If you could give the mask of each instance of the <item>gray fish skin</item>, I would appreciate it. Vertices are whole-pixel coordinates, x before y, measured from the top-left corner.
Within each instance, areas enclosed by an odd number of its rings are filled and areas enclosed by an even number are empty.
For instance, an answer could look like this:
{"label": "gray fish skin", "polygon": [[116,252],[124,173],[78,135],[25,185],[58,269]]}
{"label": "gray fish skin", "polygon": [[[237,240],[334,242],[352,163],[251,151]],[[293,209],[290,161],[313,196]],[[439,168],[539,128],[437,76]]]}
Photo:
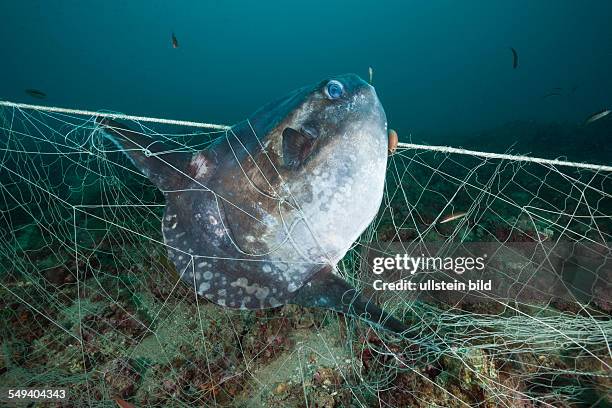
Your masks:
{"label": "gray fish skin", "polygon": [[[385,113],[373,87],[355,74],[344,75],[296,90],[287,96],[264,106],[245,121],[234,126],[210,148],[200,152],[170,153],[171,148],[106,120],[100,122],[115,143],[123,148],[136,166],[164,192],[166,202],[162,231],[169,255],[183,281],[192,286],[198,294],[222,306],[241,309],[264,309],[291,303],[326,308],[352,314],[396,332],[405,330],[400,322],[386,315],[333,272],[334,267],[377,214],[383,195],[387,155],[387,126]],[[343,95],[335,99],[330,97],[327,88],[331,80],[342,83]],[[154,150],[143,154],[143,147]]]}

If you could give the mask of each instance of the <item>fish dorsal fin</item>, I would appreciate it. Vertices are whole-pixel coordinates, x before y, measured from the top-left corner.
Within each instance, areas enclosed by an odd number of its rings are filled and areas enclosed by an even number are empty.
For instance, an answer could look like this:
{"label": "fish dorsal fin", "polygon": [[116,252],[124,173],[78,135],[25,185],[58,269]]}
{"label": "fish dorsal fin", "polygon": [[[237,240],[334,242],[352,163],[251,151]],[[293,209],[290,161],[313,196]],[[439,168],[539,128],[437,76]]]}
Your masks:
{"label": "fish dorsal fin", "polygon": [[210,172],[211,162],[206,156],[205,152],[182,151],[178,148],[174,148],[167,143],[155,139],[143,132],[137,132],[120,123],[108,118],[97,118],[96,123],[101,126],[110,140],[131,160],[135,167],[163,191],[170,190],[182,187],[191,178],[201,179]]}

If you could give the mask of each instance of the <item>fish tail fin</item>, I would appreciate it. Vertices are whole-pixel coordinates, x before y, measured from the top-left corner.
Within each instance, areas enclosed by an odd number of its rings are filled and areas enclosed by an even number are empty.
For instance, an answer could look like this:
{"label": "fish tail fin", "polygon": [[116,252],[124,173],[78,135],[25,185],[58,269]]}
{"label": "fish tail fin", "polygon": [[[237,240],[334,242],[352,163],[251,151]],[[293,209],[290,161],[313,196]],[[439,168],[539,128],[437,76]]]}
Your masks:
{"label": "fish tail fin", "polygon": [[378,307],[372,300],[367,298],[343,279],[333,274],[331,266],[327,266],[313,276],[311,280],[298,290],[292,303],[304,306],[331,309],[341,313],[357,317],[379,328],[398,334],[408,331],[408,327],[398,320]]}
{"label": "fish tail fin", "polygon": [[133,164],[159,188],[163,190],[176,187],[182,177],[181,169],[187,168],[192,158],[192,152],[181,152],[173,149],[164,143],[151,137],[145,133],[132,130],[120,123],[107,117],[97,117],[96,122],[103,130],[106,136],[129,158]]}

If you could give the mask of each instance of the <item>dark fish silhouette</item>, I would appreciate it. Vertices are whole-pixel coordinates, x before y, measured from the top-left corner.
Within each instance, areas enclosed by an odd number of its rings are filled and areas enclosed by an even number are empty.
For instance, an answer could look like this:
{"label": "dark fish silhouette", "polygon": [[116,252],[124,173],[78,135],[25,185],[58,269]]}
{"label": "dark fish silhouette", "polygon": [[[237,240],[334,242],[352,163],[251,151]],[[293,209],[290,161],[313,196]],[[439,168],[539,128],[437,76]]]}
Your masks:
{"label": "dark fish silhouette", "polygon": [[550,92],[543,96],[543,99],[545,99],[556,96],[562,96],[562,94],[557,92]]}
{"label": "dark fish silhouette", "polygon": [[172,36],[172,47],[176,49],[177,48],[179,47],[179,44],[177,39],[173,31]]}
{"label": "dark fish silhouette", "polygon": [[35,89],[26,89],[25,92],[30,96],[37,99],[45,99],[47,95],[43,92],[39,90]]}
{"label": "dark fish silhouette", "polygon": [[162,226],[168,253],[183,281],[192,286],[198,294],[222,306],[243,309],[265,309],[290,303],[329,309],[357,316],[380,327],[397,332],[405,331],[404,325],[384,312],[334,272],[335,266],[376,215],[382,199],[388,148],[386,116],[373,87],[357,76],[349,74],[299,89],[285,97],[262,107],[247,120],[234,126],[205,151],[181,152],[162,142],[128,129],[109,119],[98,120],[115,143],[121,147],[134,163],[165,195],[166,205]]}
{"label": "dark fish silhouette", "polygon": [[512,47],[510,47],[510,49],[513,55],[513,69],[516,69],[518,66],[519,59],[517,51]]}

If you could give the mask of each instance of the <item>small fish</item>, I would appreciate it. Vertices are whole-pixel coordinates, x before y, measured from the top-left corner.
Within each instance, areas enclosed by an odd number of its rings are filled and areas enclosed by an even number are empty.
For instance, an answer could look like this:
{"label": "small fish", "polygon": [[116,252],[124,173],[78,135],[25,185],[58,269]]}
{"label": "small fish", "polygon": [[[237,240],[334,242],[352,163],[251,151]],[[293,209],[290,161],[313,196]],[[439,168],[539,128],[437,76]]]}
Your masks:
{"label": "small fish", "polygon": [[560,91],[564,88],[560,87],[555,87],[551,89],[554,91]]}
{"label": "small fish", "polygon": [[518,65],[518,61],[519,59],[517,51],[512,47],[510,47],[511,52],[512,50],[513,58],[513,69],[517,69]]}
{"label": "small fish", "polygon": [[369,78],[369,83],[372,84],[373,76],[373,69],[371,66],[368,68]]}
{"label": "small fish", "polygon": [[134,405],[133,405],[122,399],[118,397],[115,397],[113,398],[117,404],[119,408],[135,408]]}
{"label": "small fish", "polygon": [[585,121],[585,125],[587,125],[605,117],[611,113],[612,111],[608,109],[606,109],[599,112],[595,113],[588,117]]}
{"label": "small fish", "polygon": [[26,89],[25,92],[32,97],[38,99],[45,99],[47,95],[43,92],[39,90],[35,89]]}
{"label": "small fish", "polygon": [[463,217],[468,214],[465,212],[456,212],[458,213],[453,213],[443,218],[439,223],[442,224],[453,221],[459,219]]}
{"label": "small fish", "polygon": [[172,36],[172,47],[175,49],[179,47],[179,44],[177,39],[173,31]]}
{"label": "small fish", "polygon": [[390,155],[394,153],[397,149],[399,140],[398,141],[398,136],[397,132],[393,129],[389,129],[388,134],[388,151]]}
{"label": "small fish", "polygon": [[553,92],[549,93],[543,96],[543,99],[546,99],[550,97],[557,96],[563,96],[560,93],[556,92]]}

